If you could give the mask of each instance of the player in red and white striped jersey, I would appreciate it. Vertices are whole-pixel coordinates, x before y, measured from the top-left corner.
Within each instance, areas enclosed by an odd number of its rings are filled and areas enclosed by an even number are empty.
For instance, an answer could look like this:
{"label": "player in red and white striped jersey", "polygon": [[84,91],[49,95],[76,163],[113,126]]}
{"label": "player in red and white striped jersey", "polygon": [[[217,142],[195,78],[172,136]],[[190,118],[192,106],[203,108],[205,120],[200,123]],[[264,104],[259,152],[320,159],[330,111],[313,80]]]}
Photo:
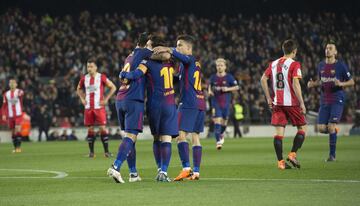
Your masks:
{"label": "player in red and white striped jersey", "polygon": [[[77,93],[85,107],[84,116],[84,122],[85,126],[88,126],[88,133],[87,138],[90,150],[89,157],[95,157],[94,152],[94,145],[96,134],[94,131],[94,126],[99,126],[101,139],[103,144],[106,158],[112,156],[108,149],[108,134],[106,128],[106,115],[105,106],[109,100],[116,90],[116,86],[103,74],[97,72],[97,67],[95,58],[90,58],[87,62],[87,68],[88,74],[82,77],[78,85],[77,89]],[[106,96],[104,96],[105,91],[105,87],[108,87],[110,90]]]}
{"label": "player in red and white striped jersey", "polygon": [[[296,153],[301,147],[305,139],[306,125],[306,120],[305,118],[306,110],[302,96],[300,82],[299,82],[302,77],[301,72],[300,63],[293,60],[295,58],[297,51],[297,45],[295,41],[291,40],[286,40],[282,45],[282,49],[284,53],[284,56],[270,63],[270,64],[261,78],[261,84],[264,91],[269,106],[272,110],[272,117],[271,124],[275,126],[276,134],[274,137],[274,144],[275,150],[278,160],[278,169],[290,169],[291,167],[284,162],[282,152],[283,149],[282,144],[282,140],[284,136],[285,128],[288,118],[295,127],[296,125],[298,130],[294,140],[292,149],[288,156],[287,160],[296,168],[300,168],[299,162],[296,158]],[[268,80],[270,80],[273,93],[273,99],[270,95],[270,90],[268,84]]]}
{"label": "player in red and white striped jersey", "polygon": [[24,93],[23,90],[17,88],[17,82],[15,78],[10,78],[9,83],[10,90],[6,91],[3,96],[2,115],[3,122],[4,121],[8,120],[8,125],[12,132],[12,137],[14,148],[13,153],[17,153],[21,152],[21,127],[23,111],[22,101]]}

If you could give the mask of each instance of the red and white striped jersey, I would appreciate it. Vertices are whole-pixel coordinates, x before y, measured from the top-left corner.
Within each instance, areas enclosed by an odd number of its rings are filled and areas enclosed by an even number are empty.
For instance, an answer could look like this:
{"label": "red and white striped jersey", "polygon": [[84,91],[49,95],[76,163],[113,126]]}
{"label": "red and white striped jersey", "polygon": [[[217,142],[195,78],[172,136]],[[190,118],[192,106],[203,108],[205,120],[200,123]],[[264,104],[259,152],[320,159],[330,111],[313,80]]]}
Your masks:
{"label": "red and white striped jersey", "polygon": [[22,105],[24,92],[20,89],[16,89],[13,91],[9,90],[4,93],[3,100],[3,112],[7,112],[7,115],[9,118],[18,117],[22,115],[23,111]]}
{"label": "red and white striped jersey", "polygon": [[272,88],[274,93],[273,100],[273,105],[284,106],[298,106],[299,102],[295,94],[293,87],[293,78],[302,78],[300,63],[290,58],[286,58],[282,57],[270,63],[269,67],[266,69],[265,74],[272,82]]}
{"label": "red and white striped jersey", "polygon": [[109,79],[105,75],[100,73],[96,73],[94,77],[90,76],[90,74],[88,74],[82,77],[79,83],[80,87],[85,89],[86,98],[86,102],[85,109],[99,109],[104,107],[100,105],[100,100],[101,102],[104,98],[104,87]]}

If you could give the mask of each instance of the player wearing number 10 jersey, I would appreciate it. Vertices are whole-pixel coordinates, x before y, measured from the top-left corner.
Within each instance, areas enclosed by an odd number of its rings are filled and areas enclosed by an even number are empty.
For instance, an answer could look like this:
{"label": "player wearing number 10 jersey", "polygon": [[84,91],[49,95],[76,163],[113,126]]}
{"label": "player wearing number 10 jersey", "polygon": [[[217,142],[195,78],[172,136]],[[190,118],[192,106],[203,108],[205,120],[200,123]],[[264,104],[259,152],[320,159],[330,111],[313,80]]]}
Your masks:
{"label": "player wearing number 10 jersey", "polygon": [[[283,160],[282,149],[282,140],[284,136],[285,128],[288,119],[290,119],[293,125],[297,127],[298,130],[293,142],[293,146],[288,156],[287,160],[296,168],[300,168],[300,164],[296,158],[296,151],[301,148],[305,138],[306,126],[306,122],[305,118],[306,110],[302,96],[301,87],[299,81],[302,77],[300,63],[293,60],[295,58],[297,51],[297,45],[295,41],[291,40],[286,40],[282,45],[282,49],[284,53],[284,56],[270,63],[270,64],[261,78],[261,84],[266,96],[269,107],[272,108],[272,117],[271,124],[275,126],[276,134],[274,137],[274,146],[278,161],[278,168],[283,170],[292,168]],[[272,84],[273,98],[271,98],[268,83],[269,78]]]}
{"label": "player wearing number 10 jersey", "polygon": [[[136,70],[131,72],[122,72],[121,77],[133,81],[135,81],[145,74],[147,87],[147,98],[146,109],[149,120],[151,132],[155,140],[160,139],[161,141],[160,145],[154,145],[154,155],[159,171],[157,178],[158,181],[169,182],[170,180],[167,175],[167,170],[170,162],[171,154],[171,143],[172,137],[176,137],[178,134],[177,113],[174,94],[173,81],[174,65],[169,61],[143,60]],[[151,49],[155,46],[163,46],[164,42],[163,39],[157,36],[151,36],[147,44],[147,48]]]}
{"label": "player wearing number 10 jersey", "polygon": [[[163,52],[170,52],[174,58],[180,61],[180,93],[179,118],[179,136],[177,139],[179,155],[182,163],[183,169],[180,173],[174,180],[179,181],[185,178],[192,180],[198,180],[200,175],[200,166],[202,154],[202,148],[200,141],[199,133],[203,132],[205,115],[205,101],[201,83],[201,66],[200,64],[193,55],[193,46],[195,43],[194,37],[187,35],[182,35],[177,38],[177,43],[176,48],[170,48],[162,47],[154,48],[154,53]],[[192,137],[193,163],[193,172],[191,171],[189,159],[189,146],[185,137],[190,133]]]}

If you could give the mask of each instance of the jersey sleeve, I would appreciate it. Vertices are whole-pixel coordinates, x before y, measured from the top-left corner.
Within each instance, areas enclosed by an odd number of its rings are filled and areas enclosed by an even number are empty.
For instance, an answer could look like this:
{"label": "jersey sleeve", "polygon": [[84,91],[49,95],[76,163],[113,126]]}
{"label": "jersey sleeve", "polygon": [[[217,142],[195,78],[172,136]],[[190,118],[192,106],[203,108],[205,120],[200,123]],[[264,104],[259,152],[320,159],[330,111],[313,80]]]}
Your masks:
{"label": "jersey sleeve", "polygon": [[24,91],[20,89],[18,95],[19,97],[23,97],[24,95]]}
{"label": "jersey sleeve", "polygon": [[238,84],[236,79],[230,74],[229,73],[227,80],[228,78],[228,82],[230,86],[237,86]]}
{"label": "jersey sleeve", "polygon": [[137,69],[141,70],[143,73],[144,75],[146,73],[149,67],[150,62],[146,60],[142,60]]}
{"label": "jersey sleeve", "polygon": [[264,75],[270,79],[272,75],[271,62],[265,71],[264,74]]}
{"label": "jersey sleeve", "polygon": [[345,63],[343,63],[341,64],[342,72],[342,76],[345,81],[350,81],[348,80],[352,79],[352,77],[348,67]]}
{"label": "jersey sleeve", "polygon": [[190,55],[186,55],[182,54],[179,52],[174,48],[172,48],[172,54],[175,58],[179,60],[183,63],[185,64],[189,64],[190,62],[195,61],[194,57]]}
{"label": "jersey sleeve", "polygon": [[85,76],[81,77],[81,78],[78,85],[79,85],[80,88],[83,89],[85,85],[84,83],[85,81]]}
{"label": "jersey sleeve", "polygon": [[294,62],[291,64],[292,70],[292,78],[296,78],[301,79],[302,77],[301,67],[299,62]]}
{"label": "jersey sleeve", "polygon": [[107,76],[105,74],[101,74],[101,82],[103,85],[107,85],[106,84],[108,80]]}

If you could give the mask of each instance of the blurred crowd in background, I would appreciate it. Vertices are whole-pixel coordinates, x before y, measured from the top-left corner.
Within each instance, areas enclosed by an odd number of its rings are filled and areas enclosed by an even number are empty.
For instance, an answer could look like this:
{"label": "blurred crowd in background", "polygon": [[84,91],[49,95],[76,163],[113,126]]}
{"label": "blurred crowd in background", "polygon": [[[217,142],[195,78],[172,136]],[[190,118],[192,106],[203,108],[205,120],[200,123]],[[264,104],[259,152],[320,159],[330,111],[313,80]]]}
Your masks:
{"label": "blurred crowd in background", "polygon": [[[18,80],[19,87],[25,91],[24,102],[25,112],[30,115],[33,127],[48,127],[53,126],[66,128],[83,125],[83,107],[76,93],[76,87],[80,77],[86,73],[86,60],[89,55],[94,55],[98,60],[98,71],[106,74],[118,86],[118,75],[128,54],[134,49],[138,34],[145,31],[163,36],[168,42],[169,46],[175,46],[177,35],[187,33],[196,37],[195,54],[202,64],[203,78],[203,88],[207,88],[209,75],[216,72],[214,59],[222,57],[228,60],[228,71],[234,75],[240,84],[240,90],[234,97],[234,101],[242,105],[245,112],[245,121],[250,124],[268,124],[271,116],[259,83],[262,74],[269,63],[282,55],[281,48],[282,41],[289,38],[297,40],[299,44],[297,60],[301,62],[303,75],[302,85],[305,102],[308,110],[318,112],[320,89],[306,89],[306,83],[310,78],[317,79],[317,64],[324,59],[324,42],[331,39],[336,41],[339,53],[338,57],[348,65],[355,81],[359,83],[360,71],[360,18],[334,13],[320,13],[315,15],[303,14],[281,14],[265,16],[257,14],[250,16],[237,15],[233,16],[224,16],[216,19],[200,18],[194,15],[185,15],[173,17],[157,16],[143,17],[130,14],[107,13],[99,15],[94,15],[86,11],[76,15],[55,16],[26,13],[16,9],[10,9],[0,16],[0,70],[1,94],[6,90],[8,77],[15,76]],[[346,104],[342,121],[352,123],[355,115],[355,110],[360,109],[360,86],[348,89]],[[109,122],[112,126],[118,124],[114,104],[115,98],[111,99],[107,108]]]}

